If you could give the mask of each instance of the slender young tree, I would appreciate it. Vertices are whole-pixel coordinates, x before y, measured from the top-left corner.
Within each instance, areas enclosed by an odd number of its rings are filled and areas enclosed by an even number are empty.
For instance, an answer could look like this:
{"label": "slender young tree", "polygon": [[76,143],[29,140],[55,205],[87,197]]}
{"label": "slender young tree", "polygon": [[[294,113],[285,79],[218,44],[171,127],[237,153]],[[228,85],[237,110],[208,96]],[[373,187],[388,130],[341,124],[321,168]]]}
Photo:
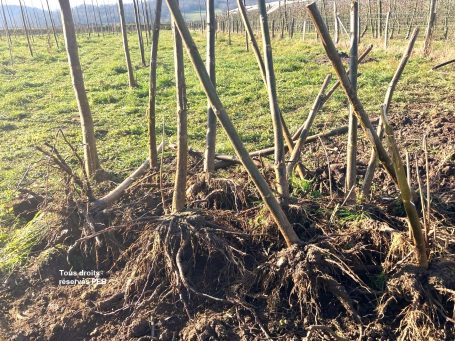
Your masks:
{"label": "slender young tree", "polygon": [[124,52],[126,61],[127,71],[128,71],[129,85],[131,87],[136,87],[137,84],[134,77],[134,73],[132,65],[131,60],[128,43],[127,29],[124,11],[123,0],[118,0],[118,7],[119,11],[120,23],[122,33]]}
{"label": "slender young tree", "polygon": [[27,26],[27,22],[26,15],[24,10],[23,5],[21,0],[19,0],[19,2],[23,24],[24,29],[27,41],[29,51],[31,56],[33,57],[33,50],[32,45],[30,39],[29,32]]}
{"label": "slender young tree", "polygon": [[12,63],[14,62],[13,58],[12,47],[12,41],[10,31],[8,26],[8,22],[7,17],[5,11],[3,0],[0,0],[2,10],[2,14],[6,32],[7,36],[8,46],[11,62]]}
{"label": "slender young tree", "polygon": [[150,167],[153,169],[158,166],[158,159],[156,135],[156,92],[157,88],[156,84],[157,70],[157,55],[159,39],[161,16],[162,0],[156,0],[155,17],[153,27],[153,31],[150,62],[149,87],[149,99],[148,116],[149,132],[148,130],[149,138],[149,149]]}
{"label": "slender young tree", "polygon": [[94,27],[94,31],[96,31],[98,38],[100,34],[99,33],[98,23],[97,16],[95,9],[95,7],[94,0],[91,1],[92,6],[92,10],[94,22],[95,22]]}
{"label": "slender young tree", "polygon": [[86,172],[89,177],[95,177],[100,169],[99,159],[97,152],[93,121],[86,93],[81,66],[79,58],[77,40],[69,0],[59,0],[66,48],[71,74],[72,80],[80,115],[82,133],[84,150],[84,159]]}
{"label": "slender young tree", "polygon": [[[356,173],[357,163],[357,130],[358,122],[353,110],[352,104],[349,108],[349,123],[348,134],[347,157],[346,184],[345,189],[348,201],[354,201],[356,196],[355,190],[357,171]],[[351,43],[349,64],[350,66],[350,72],[349,76],[352,88],[354,92],[357,92],[357,82],[358,60],[358,4],[357,0],[353,0],[351,3],[350,22],[350,37]]]}
{"label": "slender young tree", "polygon": [[104,27],[101,14],[101,10],[100,9],[98,0],[96,0],[96,6],[97,10],[98,18],[100,24],[100,28],[103,35],[104,37]]}
{"label": "slender young tree", "polygon": [[88,13],[87,6],[85,0],[83,2],[84,8],[86,19],[86,23],[89,37],[91,36],[92,26],[90,23]]}
{"label": "slender young tree", "polygon": [[135,19],[139,48],[140,48],[141,60],[143,66],[147,66],[146,65],[143,40],[141,27],[141,23],[139,9],[138,5],[137,0],[133,0],[133,4],[135,15]]}
{"label": "slender young tree", "polygon": [[339,27],[338,14],[336,2],[334,2],[333,5],[333,9],[334,27],[334,40],[335,44],[338,44],[339,42]]}
{"label": "slender young tree", "polygon": [[47,41],[49,49],[51,48],[51,40],[49,27],[48,22],[47,20],[45,11],[43,2],[41,1],[42,12],[46,29],[47,37]]}
{"label": "slender young tree", "polygon": [[177,101],[177,155],[176,176],[173,196],[172,209],[173,213],[182,211],[185,207],[186,201],[186,186],[187,168],[188,148],[187,125],[187,106],[186,89],[184,69],[183,50],[182,42],[180,34],[174,22],[172,22],[173,27],[174,49],[174,62],[176,83]]}
{"label": "slender young tree", "polygon": [[289,198],[289,192],[288,183],[286,175],[284,146],[283,131],[280,110],[278,104],[275,75],[274,71],[271,41],[269,31],[266,7],[265,0],[258,0],[259,7],[260,19],[264,50],[264,61],[266,72],[268,94],[274,132],[275,160],[275,169],[277,185],[277,190],[283,205],[286,205]]}
{"label": "slender young tree", "polygon": [[431,51],[431,45],[433,34],[434,26],[436,18],[436,0],[430,0],[430,7],[427,26],[425,34],[425,38],[423,51],[425,56],[429,55]]}
{"label": "slender young tree", "polygon": [[[215,66],[215,37],[216,33],[215,5],[214,0],[207,0],[207,36],[206,59],[206,69],[214,86],[216,87]],[[208,177],[214,172],[214,167],[216,143],[216,117],[211,107],[210,102],[208,102],[207,109],[207,122],[206,143],[204,163],[204,170]]]}

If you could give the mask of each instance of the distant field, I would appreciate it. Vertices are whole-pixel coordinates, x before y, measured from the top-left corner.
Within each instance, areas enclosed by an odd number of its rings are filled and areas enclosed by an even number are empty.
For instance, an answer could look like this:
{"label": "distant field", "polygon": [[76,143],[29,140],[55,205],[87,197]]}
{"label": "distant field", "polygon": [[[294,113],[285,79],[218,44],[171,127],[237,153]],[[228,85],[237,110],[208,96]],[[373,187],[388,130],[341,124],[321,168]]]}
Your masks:
{"label": "distant field", "polygon": [[[11,65],[4,38],[0,43],[0,184],[0,226],[6,225],[9,217],[6,208],[16,194],[15,189],[20,180],[27,184],[34,179],[36,186],[44,186],[45,173],[38,173],[33,165],[42,157],[34,148],[46,141],[53,142],[58,129],[62,129],[74,144],[80,144],[79,117],[70,78],[66,55],[63,49],[47,51],[45,37],[35,37],[35,58],[28,55],[24,39],[14,38],[14,64]],[[119,35],[94,36],[79,36],[80,54],[89,99],[94,118],[99,151],[103,168],[121,177],[146,158],[147,129],[145,116],[148,94],[148,68],[141,66],[136,36],[130,35],[131,50],[139,87],[133,90],[128,88],[121,39]],[[273,137],[267,94],[261,80],[253,53],[245,51],[243,35],[232,35],[232,46],[228,46],[226,36],[217,34],[217,89],[228,112],[249,150],[270,145]],[[292,131],[303,122],[325,76],[332,69],[320,45],[312,38],[304,43],[298,37],[294,39],[274,40],[273,50],[279,101],[286,120]],[[395,95],[393,110],[399,111],[406,103],[418,101],[436,102],[447,93],[454,93],[453,68],[448,68],[452,75],[442,72],[434,73],[430,68],[438,61],[448,59],[455,46],[436,42],[434,61],[423,59],[420,54],[420,42],[416,48],[416,53],[407,67]],[[382,48],[382,43],[377,41],[369,61],[360,67],[359,94],[369,113],[376,117],[379,106],[405,46],[403,41],[392,41],[390,49],[386,53]],[[175,94],[171,31],[163,31],[161,35],[159,51],[157,119],[159,132],[163,121],[165,136],[171,143],[175,141]],[[202,149],[204,144],[206,99],[187,59],[186,69],[189,109],[189,139],[192,147]],[[338,91],[318,117],[314,128],[329,129],[347,122],[347,102],[342,92]],[[232,153],[232,149],[225,135],[220,131],[217,147],[220,153]],[[196,40],[205,56],[205,36],[195,32]],[[347,51],[346,43],[342,43],[339,49]],[[454,102],[445,105],[454,108]],[[432,114],[423,110],[422,115]],[[30,165],[30,171],[23,177]]]}

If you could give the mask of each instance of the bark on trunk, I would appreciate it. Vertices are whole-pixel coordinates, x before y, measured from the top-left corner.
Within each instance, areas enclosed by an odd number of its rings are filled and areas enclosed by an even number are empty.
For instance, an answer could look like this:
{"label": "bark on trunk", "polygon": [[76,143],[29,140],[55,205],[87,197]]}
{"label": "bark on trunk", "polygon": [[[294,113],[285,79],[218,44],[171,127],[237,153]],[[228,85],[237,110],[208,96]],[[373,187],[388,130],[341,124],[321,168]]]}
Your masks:
{"label": "bark on trunk", "polygon": [[172,22],[173,27],[174,49],[174,62],[176,83],[177,101],[177,149],[176,172],[172,206],[172,210],[174,213],[184,210],[186,202],[186,184],[187,170],[188,148],[187,125],[187,106],[186,89],[184,69],[183,50],[181,36],[174,22]]}
{"label": "bark on trunk", "polygon": [[149,81],[149,94],[148,117],[148,136],[150,167],[155,169],[158,165],[158,156],[156,144],[157,144],[156,133],[156,97],[157,87],[156,83],[157,73],[157,57],[161,19],[162,0],[156,0],[155,17],[153,27],[153,31],[151,51]]}
{"label": "bark on trunk", "polygon": [[[356,197],[356,193],[353,189],[356,185],[356,180],[357,174],[356,170],[357,166],[357,128],[358,122],[351,104],[349,107],[349,125],[347,149],[347,163],[345,191],[347,194],[347,201],[354,202]],[[350,23],[350,34],[351,44],[349,66],[350,64],[350,72],[349,76],[351,85],[354,93],[357,94],[357,83],[358,61],[358,2],[353,0],[351,4]]]}
{"label": "bark on trunk", "polygon": [[78,53],[78,48],[73,20],[69,0],[59,0],[64,35],[67,53],[71,74],[74,89],[79,110],[81,123],[84,151],[84,159],[86,172],[89,177],[95,177],[100,169],[100,166],[97,152],[93,121],[86,93],[81,66]]}
{"label": "bark on trunk", "polygon": [[289,187],[286,175],[284,146],[283,131],[281,118],[276,89],[276,83],[273,62],[271,42],[269,32],[265,0],[258,0],[263,42],[265,71],[266,71],[267,85],[268,94],[274,132],[275,160],[275,170],[277,185],[277,190],[281,200],[282,204],[287,205],[289,197]]}
{"label": "bark on trunk", "polygon": [[129,85],[130,87],[134,87],[137,85],[134,77],[134,73],[132,65],[131,60],[128,43],[127,28],[126,24],[124,11],[123,0],[118,0],[119,15],[120,19],[120,24],[122,33],[123,45],[126,63],[129,81]]}
{"label": "bark on trunk", "polygon": [[[206,68],[214,87],[216,87],[215,56],[215,37],[216,33],[215,4],[214,0],[207,0],[207,39],[206,62]],[[215,155],[216,145],[216,117],[210,105],[210,101],[208,101],[207,112],[207,121],[206,144],[204,162],[204,171],[210,178],[210,174],[214,172]]]}

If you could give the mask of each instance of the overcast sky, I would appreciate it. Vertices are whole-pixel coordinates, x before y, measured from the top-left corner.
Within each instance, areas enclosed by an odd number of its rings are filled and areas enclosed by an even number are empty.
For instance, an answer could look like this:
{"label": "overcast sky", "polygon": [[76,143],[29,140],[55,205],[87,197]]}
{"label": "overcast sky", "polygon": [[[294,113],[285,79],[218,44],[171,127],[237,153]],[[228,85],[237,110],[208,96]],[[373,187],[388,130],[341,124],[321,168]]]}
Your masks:
{"label": "overcast sky", "polygon": [[[40,9],[41,5],[41,0],[22,0],[23,3],[29,6],[39,7]],[[96,5],[96,1],[97,1],[100,6],[103,4],[115,4],[118,2],[115,0],[94,0],[93,1]],[[48,0],[49,4],[52,8],[57,9],[59,5],[58,4],[58,0]],[[79,5],[83,3],[83,0],[70,0],[71,6],[75,6]],[[3,2],[7,4],[14,4],[18,5],[20,1],[16,0],[4,0]],[[124,3],[130,3],[133,1],[131,0],[124,0]],[[87,4],[91,4],[91,0],[85,0]],[[46,0],[42,0],[45,5],[46,1]]]}

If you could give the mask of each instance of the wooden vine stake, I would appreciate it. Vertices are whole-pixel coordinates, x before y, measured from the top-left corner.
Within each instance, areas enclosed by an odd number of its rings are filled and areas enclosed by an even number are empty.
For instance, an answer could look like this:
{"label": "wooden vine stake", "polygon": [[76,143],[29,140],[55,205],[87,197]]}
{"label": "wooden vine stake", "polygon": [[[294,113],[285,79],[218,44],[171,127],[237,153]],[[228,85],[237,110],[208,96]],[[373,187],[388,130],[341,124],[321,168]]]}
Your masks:
{"label": "wooden vine stake", "polygon": [[184,20],[176,0],[166,0],[170,12],[175,24],[179,31],[197,75],[215,114],[230,140],[238,157],[248,172],[256,186],[261,197],[270,211],[287,245],[290,246],[301,242],[267,183],[249,155],[237,133],[220,99],[205,67],[196,45]]}

